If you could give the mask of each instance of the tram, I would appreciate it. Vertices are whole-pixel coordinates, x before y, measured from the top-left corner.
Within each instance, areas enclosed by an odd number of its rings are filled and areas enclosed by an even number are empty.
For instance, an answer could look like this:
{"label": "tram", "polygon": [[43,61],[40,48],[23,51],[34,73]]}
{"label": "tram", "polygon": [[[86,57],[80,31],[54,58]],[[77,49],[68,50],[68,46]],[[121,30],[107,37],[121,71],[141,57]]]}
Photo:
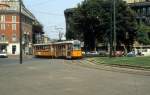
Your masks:
{"label": "tram", "polygon": [[69,59],[74,58],[82,58],[81,43],[81,42],[77,40],[72,40],[74,41],[69,41],[57,42],[45,44],[36,44],[32,47],[34,47],[33,52],[34,56],[39,57],[54,57],[56,58],[61,57]]}

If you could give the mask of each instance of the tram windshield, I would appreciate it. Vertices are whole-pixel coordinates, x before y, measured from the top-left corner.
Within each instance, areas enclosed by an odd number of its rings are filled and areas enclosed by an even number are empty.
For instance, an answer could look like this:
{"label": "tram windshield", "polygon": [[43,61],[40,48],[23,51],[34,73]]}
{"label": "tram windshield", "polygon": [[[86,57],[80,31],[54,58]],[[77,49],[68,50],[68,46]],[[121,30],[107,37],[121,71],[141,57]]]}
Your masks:
{"label": "tram windshield", "polygon": [[73,49],[76,50],[80,50],[81,49],[81,45],[79,44],[74,44]]}

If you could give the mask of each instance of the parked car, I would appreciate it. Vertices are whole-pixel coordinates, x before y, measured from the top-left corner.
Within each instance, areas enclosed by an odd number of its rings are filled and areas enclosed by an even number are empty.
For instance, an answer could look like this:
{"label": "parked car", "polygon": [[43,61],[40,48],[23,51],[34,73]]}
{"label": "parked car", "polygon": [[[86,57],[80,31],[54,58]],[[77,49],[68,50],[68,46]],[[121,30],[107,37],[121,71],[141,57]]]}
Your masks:
{"label": "parked car", "polygon": [[105,51],[98,51],[98,54],[101,56],[108,56],[109,54],[109,52]]}
{"label": "parked car", "polygon": [[124,56],[124,51],[115,51],[114,53],[113,51],[113,56],[119,57]]}
{"label": "parked car", "polygon": [[8,56],[6,52],[0,52],[0,57],[4,57],[7,58]]}
{"label": "parked car", "polygon": [[135,57],[136,55],[134,51],[130,51],[132,52],[127,53],[127,57]]}
{"label": "parked car", "polygon": [[89,51],[91,52],[86,52],[86,55],[98,55],[100,54],[96,51]]}

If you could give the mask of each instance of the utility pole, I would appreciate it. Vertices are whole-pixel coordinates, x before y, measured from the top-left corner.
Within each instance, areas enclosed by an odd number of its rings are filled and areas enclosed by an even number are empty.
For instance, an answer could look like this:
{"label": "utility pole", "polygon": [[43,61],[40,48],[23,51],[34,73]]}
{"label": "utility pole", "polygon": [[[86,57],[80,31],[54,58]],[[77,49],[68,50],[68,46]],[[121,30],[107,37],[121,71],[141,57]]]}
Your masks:
{"label": "utility pole", "polygon": [[113,27],[112,28],[113,20],[113,0],[110,1],[112,1],[110,5],[110,18],[111,16],[110,21],[110,40],[109,38],[110,46],[109,57],[111,58],[112,57],[113,47],[113,37],[112,39],[113,35],[113,29],[112,31]]}
{"label": "utility pole", "polygon": [[113,0],[113,32],[114,36],[113,34],[114,39],[113,41],[114,49],[114,53],[116,50],[116,44],[117,46],[116,39],[116,0]]}
{"label": "utility pole", "polygon": [[22,5],[21,7],[22,3],[21,5],[21,0],[19,0],[19,18],[20,24],[19,22],[20,29],[19,27],[20,31],[20,64],[22,64],[22,19],[21,21],[22,17],[21,11]]}

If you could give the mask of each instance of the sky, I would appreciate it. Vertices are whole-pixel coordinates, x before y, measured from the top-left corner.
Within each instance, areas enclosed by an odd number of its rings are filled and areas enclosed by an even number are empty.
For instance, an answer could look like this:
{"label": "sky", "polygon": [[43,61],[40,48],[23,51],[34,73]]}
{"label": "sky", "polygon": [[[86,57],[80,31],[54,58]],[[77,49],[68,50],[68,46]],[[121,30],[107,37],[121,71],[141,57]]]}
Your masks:
{"label": "sky", "polygon": [[[64,10],[68,8],[72,8],[77,6],[77,4],[82,2],[84,0],[23,0],[24,3],[27,9],[32,12],[41,24],[43,24],[45,33],[52,39],[58,39],[58,31],[63,31],[64,33],[64,35],[66,30],[65,25],[65,23]],[[60,30],[57,30],[58,29]]]}

